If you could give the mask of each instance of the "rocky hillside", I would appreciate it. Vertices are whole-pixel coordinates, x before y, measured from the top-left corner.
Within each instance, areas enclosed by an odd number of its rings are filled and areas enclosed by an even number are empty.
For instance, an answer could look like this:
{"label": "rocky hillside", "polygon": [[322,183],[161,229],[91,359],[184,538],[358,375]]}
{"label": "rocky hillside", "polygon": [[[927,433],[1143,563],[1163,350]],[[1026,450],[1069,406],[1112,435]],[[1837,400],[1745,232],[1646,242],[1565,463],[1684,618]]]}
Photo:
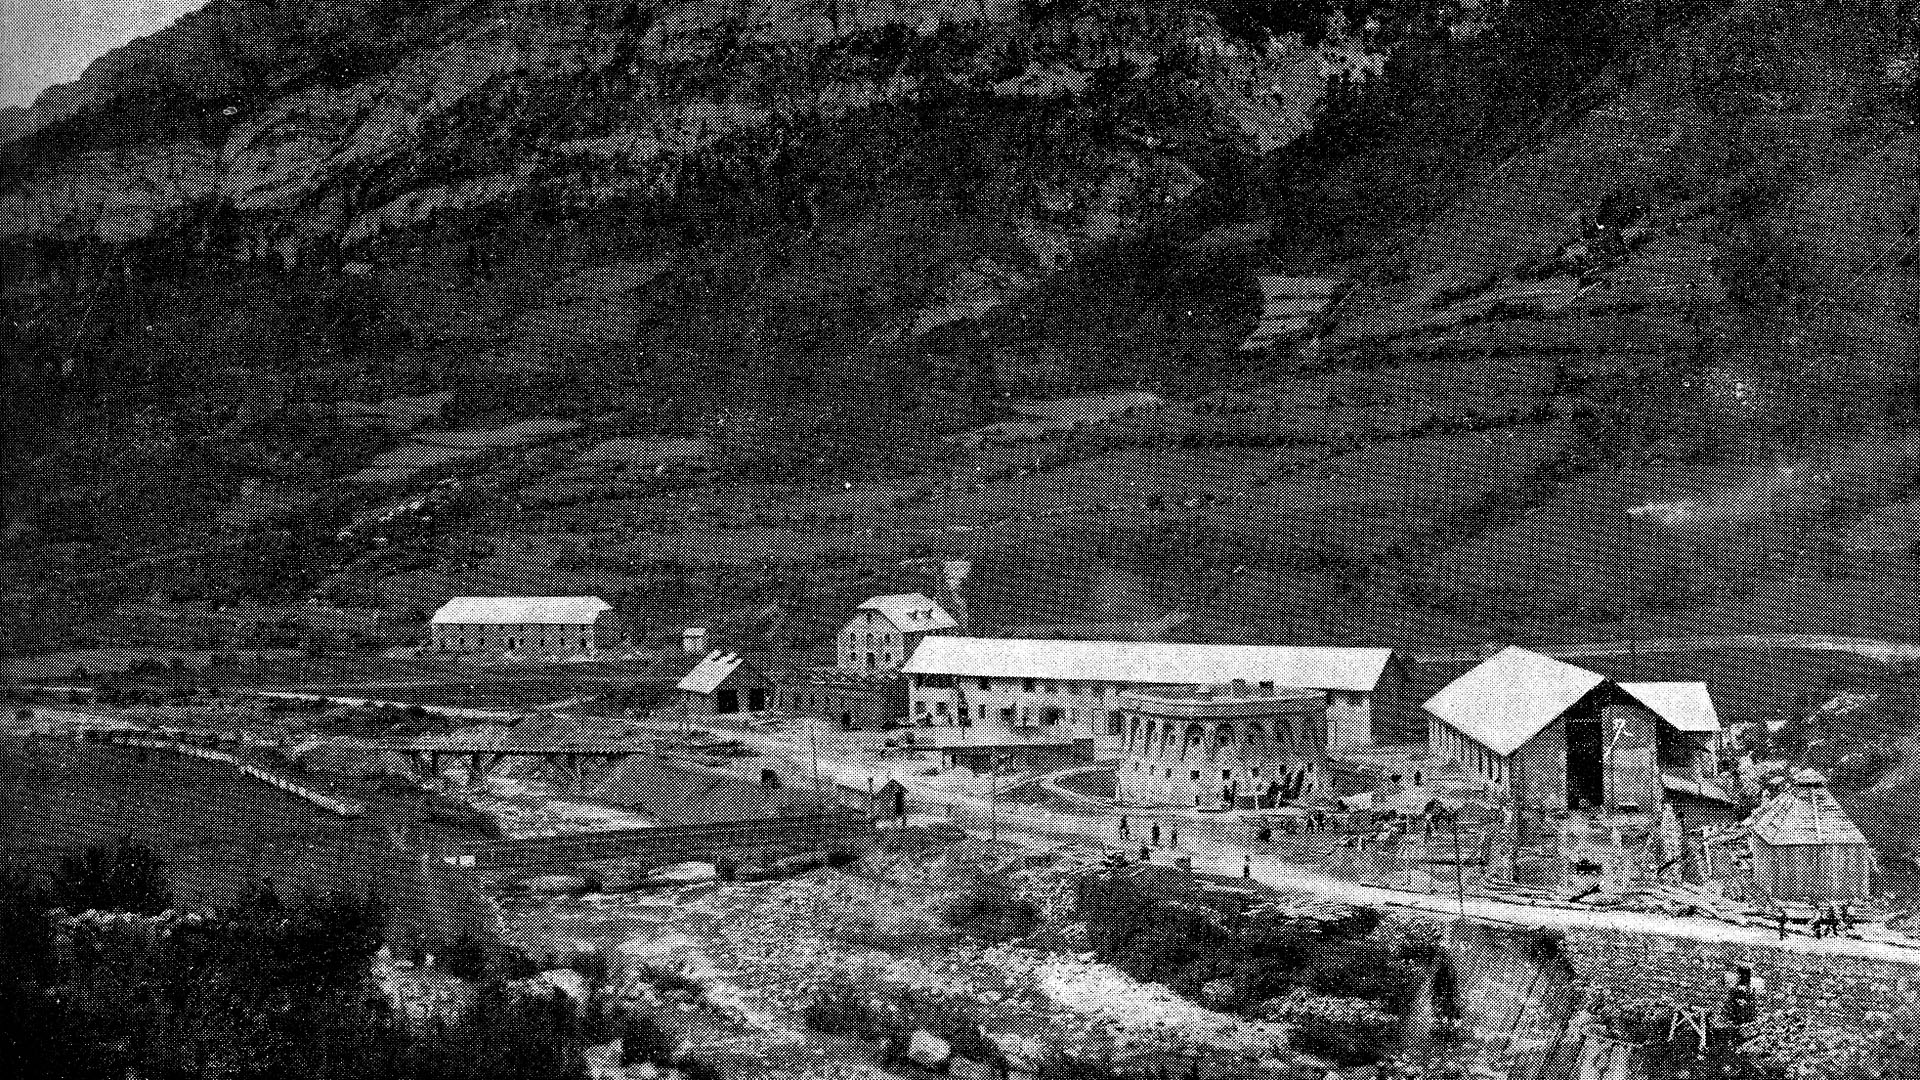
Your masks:
{"label": "rocky hillside", "polygon": [[[885,587],[925,587],[939,556],[974,557],[976,617],[1035,630],[1418,638],[1593,631],[1624,619],[1865,627],[1913,598],[1914,382],[1915,61],[1910,5],[1527,0],[1472,5],[1174,0],[661,3],[216,1],[0,123],[0,208],[9,416],[0,585],[13,646],[79,636],[300,637],[315,607],[404,615],[456,591],[599,591],[650,627],[691,617],[783,645],[817,641],[847,601]],[[1240,351],[1259,314],[1258,273],[1332,278],[1338,297],[1310,343]]]}

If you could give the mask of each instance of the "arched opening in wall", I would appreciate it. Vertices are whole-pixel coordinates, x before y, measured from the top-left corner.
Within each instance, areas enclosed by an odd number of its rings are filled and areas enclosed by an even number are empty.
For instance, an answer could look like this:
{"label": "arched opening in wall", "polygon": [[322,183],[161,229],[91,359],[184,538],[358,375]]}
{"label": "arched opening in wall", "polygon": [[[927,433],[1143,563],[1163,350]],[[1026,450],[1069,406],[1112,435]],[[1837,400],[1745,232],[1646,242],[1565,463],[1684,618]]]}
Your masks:
{"label": "arched opening in wall", "polygon": [[1188,724],[1185,733],[1185,739],[1182,753],[1183,759],[1189,754],[1198,754],[1205,739],[1205,731],[1199,723]]}

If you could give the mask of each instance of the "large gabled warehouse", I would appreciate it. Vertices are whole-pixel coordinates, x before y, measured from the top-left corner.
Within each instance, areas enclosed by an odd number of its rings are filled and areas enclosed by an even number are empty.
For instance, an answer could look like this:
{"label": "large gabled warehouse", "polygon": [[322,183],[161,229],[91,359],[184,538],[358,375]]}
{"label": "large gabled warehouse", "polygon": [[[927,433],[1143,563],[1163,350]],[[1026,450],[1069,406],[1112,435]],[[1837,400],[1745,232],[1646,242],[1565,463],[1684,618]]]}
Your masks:
{"label": "large gabled warehouse", "polygon": [[1704,683],[1618,683],[1597,672],[1522,648],[1507,647],[1447,685],[1424,704],[1429,717],[1429,750],[1435,757],[1459,764],[1468,774],[1513,797],[1519,806],[1548,810],[1606,806],[1652,810],[1674,793],[1724,804],[1733,801],[1715,786],[1719,725]]}
{"label": "large gabled warehouse", "polygon": [[620,635],[615,611],[606,601],[593,596],[491,597],[454,597],[441,606],[431,618],[430,643],[433,651],[478,654],[511,652],[520,655],[582,654],[618,646]]}

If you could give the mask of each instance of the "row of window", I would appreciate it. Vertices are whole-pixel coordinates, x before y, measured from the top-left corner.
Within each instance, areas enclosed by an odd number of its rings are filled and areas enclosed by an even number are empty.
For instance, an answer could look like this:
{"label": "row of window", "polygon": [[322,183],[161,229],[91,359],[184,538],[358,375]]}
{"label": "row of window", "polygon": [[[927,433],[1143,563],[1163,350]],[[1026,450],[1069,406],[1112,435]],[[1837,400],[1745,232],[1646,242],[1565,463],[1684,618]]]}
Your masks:
{"label": "row of window", "polygon": [[[1130,769],[1135,772],[1146,772],[1150,774],[1154,771],[1154,766],[1136,760],[1129,763]],[[1261,767],[1255,766],[1248,770],[1249,778],[1258,780],[1261,776]],[[1229,781],[1233,779],[1233,771],[1229,769],[1221,769],[1221,777],[1222,781]],[[1193,769],[1190,773],[1190,779],[1196,781],[1201,780],[1201,770]],[[1163,778],[1171,779],[1173,774],[1172,767],[1167,767],[1162,770],[1164,774]]]}
{"label": "row of window", "polygon": [[1443,755],[1472,769],[1483,778],[1495,783],[1503,783],[1506,777],[1506,766],[1504,760],[1477,742],[1465,737],[1447,725],[1435,723],[1435,728],[1439,736],[1437,750]]}
{"label": "row of window", "polygon": [[567,647],[588,648],[592,642],[589,635],[581,635],[576,639],[548,637],[526,638],[508,636],[504,638],[447,636],[442,638],[443,649],[462,649],[466,648],[483,649],[491,648],[512,650],[525,647],[562,648]]}
{"label": "row of window", "polygon": [[[1035,693],[1098,694],[1102,693],[1153,689],[1156,684],[1145,684],[1093,681],[1057,680],[1034,677],[1024,677],[1017,680],[1007,677],[999,682],[1010,684],[1018,681],[1022,692]],[[1366,695],[1359,691],[1330,690],[1326,692],[1330,704],[1353,707],[1365,705]],[[948,685],[944,676],[915,676],[915,685],[921,687]],[[995,677],[975,676],[972,680],[979,691],[992,691],[995,687]],[[1270,694],[1278,690],[1274,681],[1263,681],[1257,684],[1260,692]],[[1237,687],[1245,688],[1249,684],[1235,683]]]}

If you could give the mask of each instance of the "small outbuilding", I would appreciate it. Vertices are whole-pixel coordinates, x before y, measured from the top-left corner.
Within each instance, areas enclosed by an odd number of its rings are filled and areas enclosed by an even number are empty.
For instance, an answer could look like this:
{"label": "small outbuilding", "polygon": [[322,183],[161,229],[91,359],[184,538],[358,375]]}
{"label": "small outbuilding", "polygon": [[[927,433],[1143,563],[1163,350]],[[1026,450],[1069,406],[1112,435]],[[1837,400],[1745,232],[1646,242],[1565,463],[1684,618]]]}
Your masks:
{"label": "small outbuilding", "polygon": [[736,653],[716,650],[708,654],[677,682],[676,688],[686,713],[691,716],[728,715],[764,711],[769,707],[774,687],[772,681],[755,666]]}
{"label": "small outbuilding", "polygon": [[1790,786],[1768,800],[1747,821],[1755,889],[1777,900],[1817,903],[1856,901],[1869,896],[1875,858],[1868,841],[1839,805],[1820,774],[1810,769],[1797,773]]}

